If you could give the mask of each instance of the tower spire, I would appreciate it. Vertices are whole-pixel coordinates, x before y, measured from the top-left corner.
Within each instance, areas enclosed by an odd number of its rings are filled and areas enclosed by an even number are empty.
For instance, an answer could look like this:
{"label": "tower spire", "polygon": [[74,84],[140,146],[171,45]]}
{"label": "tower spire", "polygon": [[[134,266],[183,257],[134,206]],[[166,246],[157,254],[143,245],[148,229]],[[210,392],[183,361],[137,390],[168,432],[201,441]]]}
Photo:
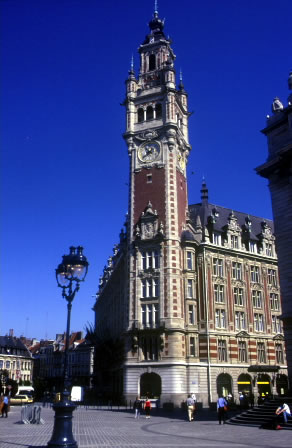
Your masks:
{"label": "tower spire", "polygon": [[208,189],[206,183],[205,178],[203,175],[202,184],[201,195],[201,199],[202,203],[208,203]]}

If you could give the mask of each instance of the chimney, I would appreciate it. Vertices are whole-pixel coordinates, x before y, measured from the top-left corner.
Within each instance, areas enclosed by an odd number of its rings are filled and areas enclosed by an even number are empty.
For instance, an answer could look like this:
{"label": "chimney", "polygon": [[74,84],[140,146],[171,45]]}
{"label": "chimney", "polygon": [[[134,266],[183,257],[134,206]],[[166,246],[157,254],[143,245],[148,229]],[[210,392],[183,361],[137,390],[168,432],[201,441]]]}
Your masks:
{"label": "chimney", "polygon": [[15,330],[11,329],[9,331],[9,337],[14,337],[14,331]]}

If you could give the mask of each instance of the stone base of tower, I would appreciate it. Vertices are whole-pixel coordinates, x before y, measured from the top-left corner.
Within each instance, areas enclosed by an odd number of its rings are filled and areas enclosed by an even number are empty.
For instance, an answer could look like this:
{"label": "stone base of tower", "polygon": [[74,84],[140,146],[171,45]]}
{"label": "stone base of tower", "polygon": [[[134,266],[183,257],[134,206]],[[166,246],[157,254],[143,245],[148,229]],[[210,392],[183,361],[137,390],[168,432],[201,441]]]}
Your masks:
{"label": "stone base of tower", "polygon": [[239,395],[242,390],[256,405],[259,397],[262,398],[267,395],[273,395],[286,394],[288,390],[287,368],[283,366],[276,372],[262,373],[261,368],[257,371],[255,366],[245,365],[247,366],[227,364],[223,365],[213,364],[208,368],[207,363],[188,364],[179,362],[175,363],[157,362],[159,363],[139,363],[127,364],[124,368],[124,396],[128,403],[133,402],[138,395],[142,399],[147,396],[161,408],[182,408],[189,394],[195,394],[198,407],[205,408],[216,404],[219,395],[227,396],[231,394],[231,400],[234,404],[239,405]]}

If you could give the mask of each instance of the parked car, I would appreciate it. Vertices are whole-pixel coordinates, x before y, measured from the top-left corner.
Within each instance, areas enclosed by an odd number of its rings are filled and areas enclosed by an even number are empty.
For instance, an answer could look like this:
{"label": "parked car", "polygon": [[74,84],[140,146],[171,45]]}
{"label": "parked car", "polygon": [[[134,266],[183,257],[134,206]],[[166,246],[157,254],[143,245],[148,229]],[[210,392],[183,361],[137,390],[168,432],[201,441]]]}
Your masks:
{"label": "parked car", "polygon": [[14,397],[10,398],[10,404],[13,405],[24,404],[28,403],[32,403],[33,402],[33,398],[27,395],[15,395]]}

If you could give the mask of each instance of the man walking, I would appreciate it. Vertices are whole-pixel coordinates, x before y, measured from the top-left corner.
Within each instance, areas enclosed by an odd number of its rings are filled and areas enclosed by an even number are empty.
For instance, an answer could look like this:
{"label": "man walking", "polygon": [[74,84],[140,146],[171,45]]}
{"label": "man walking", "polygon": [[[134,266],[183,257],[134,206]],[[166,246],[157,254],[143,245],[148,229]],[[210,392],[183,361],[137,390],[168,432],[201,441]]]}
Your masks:
{"label": "man walking", "polygon": [[194,404],[195,406],[194,399],[190,396],[192,395],[188,395],[187,401],[186,404],[187,404],[188,420],[191,421],[194,419]]}
{"label": "man walking", "polygon": [[217,408],[219,424],[220,424],[221,426],[222,420],[225,425],[226,413],[227,407],[227,403],[226,399],[222,396],[220,396],[217,402]]}

